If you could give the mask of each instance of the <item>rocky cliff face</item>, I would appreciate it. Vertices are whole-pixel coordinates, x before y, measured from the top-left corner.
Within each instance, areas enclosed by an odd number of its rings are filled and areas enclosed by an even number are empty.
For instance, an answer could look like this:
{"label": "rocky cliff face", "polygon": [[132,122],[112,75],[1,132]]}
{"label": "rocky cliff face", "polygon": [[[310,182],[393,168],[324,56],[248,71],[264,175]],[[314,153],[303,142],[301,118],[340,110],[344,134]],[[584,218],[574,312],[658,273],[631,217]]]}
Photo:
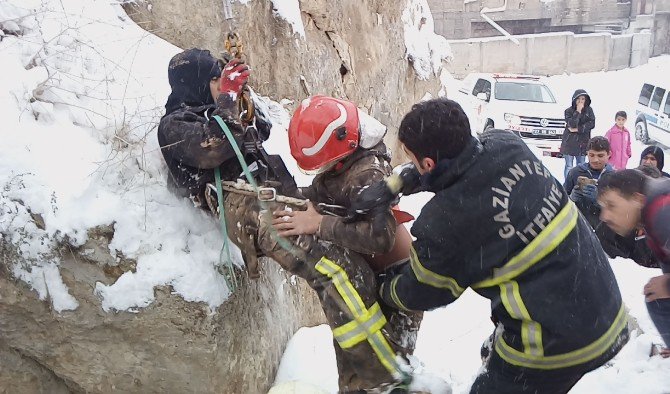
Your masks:
{"label": "rocky cliff face", "polygon": [[7,271],[8,263],[16,256],[7,244],[2,244],[0,267],[0,392],[25,393],[57,393],[76,392],[101,393],[114,391],[144,393],[165,392],[231,393],[235,392],[258,393],[266,391],[271,384],[286,343],[299,327],[318,324],[323,320],[318,301],[309,287],[288,274],[269,261],[262,261],[261,278],[255,281],[245,280],[240,289],[214,312],[205,304],[187,302],[164,287],[155,289],[156,302],[136,312],[105,313],[101,308],[100,299],[92,292],[96,282],[113,283],[124,270],[132,269],[132,261],[120,266],[110,266],[90,259],[90,254],[80,253],[96,244],[100,250],[105,249],[104,238],[92,235],[92,242],[81,248],[63,247],[60,270],[64,282],[80,304],[76,310],[57,313],[51,309],[49,301],[41,301],[24,283],[13,280]]}
{"label": "rocky cliff face", "polygon": [[[406,58],[402,15],[407,2],[390,2],[382,0],[344,0],[335,2],[323,0],[300,0],[300,8],[305,37],[293,32],[289,24],[273,12],[273,3],[269,0],[251,0],[245,3],[233,1],[234,20],[233,28],[239,35],[252,70],[251,85],[262,94],[277,100],[287,98],[298,101],[310,95],[323,94],[348,99],[367,109],[370,114],[389,127],[387,144],[395,150],[397,127],[405,113],[429,91],[435,97],[441,88],[438,78],[420,81],[416,76],[411,64]],[[224,18],[222,1],[198,0],[185,2],[174,0],[147,0],[142,2],[125,4],[129,16],[145,29],[182,48],[197,47],[206,48],[217,54],[223,50],[230,24]]]}

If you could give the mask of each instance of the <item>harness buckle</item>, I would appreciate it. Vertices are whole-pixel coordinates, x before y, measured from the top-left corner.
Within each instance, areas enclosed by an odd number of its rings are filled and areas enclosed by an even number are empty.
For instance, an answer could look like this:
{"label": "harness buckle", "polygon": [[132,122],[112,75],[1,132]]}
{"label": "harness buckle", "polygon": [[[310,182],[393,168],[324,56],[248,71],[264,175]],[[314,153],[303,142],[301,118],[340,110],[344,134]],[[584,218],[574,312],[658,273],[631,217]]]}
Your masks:
{"label": "harness buckle", "polygon": [[277,192],[275,188],[273,187],[260,187],[259,186],[257,196],[258,194],[258,200],[261,201],[267,202],[276,200]]}

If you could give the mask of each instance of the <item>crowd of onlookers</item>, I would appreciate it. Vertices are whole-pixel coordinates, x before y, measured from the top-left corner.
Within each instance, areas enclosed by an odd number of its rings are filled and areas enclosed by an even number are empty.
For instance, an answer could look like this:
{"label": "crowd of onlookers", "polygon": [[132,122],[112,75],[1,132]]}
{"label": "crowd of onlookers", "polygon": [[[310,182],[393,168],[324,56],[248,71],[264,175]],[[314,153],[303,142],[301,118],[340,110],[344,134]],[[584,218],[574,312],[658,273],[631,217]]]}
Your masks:
{"label": "crowd of onlookers", "polygon": [[[670,347],[670,261],[668,257],[669,241],[664,232],[670,224],[665,218],[665,210],[670,210],[670,201],[664,200],[670,191],[670,175],[664,171],[664,152],[659,146],[649,146],[644,149],[634,169],[627,169],[631,155],[631,135],[625,126],[627,113],[619,110],[615,115],[615,124],[602,136],[591,137],[591,132],[595,126],[595,118],[589,95],[583,90],[577,90],[573,96],[571,106],[565,110],[566,129],[562,141],[561,150],[566,162],[564,171],[565,177],[564,187],[585,218],[594,229],[606,253],[611,257],[629,258],[642,266],[663,269],[663,274],[651,279],[644,289],[649,312],[667,347]],[[666,357],[670,356],[670,350],[664,348],[659,351]]]}

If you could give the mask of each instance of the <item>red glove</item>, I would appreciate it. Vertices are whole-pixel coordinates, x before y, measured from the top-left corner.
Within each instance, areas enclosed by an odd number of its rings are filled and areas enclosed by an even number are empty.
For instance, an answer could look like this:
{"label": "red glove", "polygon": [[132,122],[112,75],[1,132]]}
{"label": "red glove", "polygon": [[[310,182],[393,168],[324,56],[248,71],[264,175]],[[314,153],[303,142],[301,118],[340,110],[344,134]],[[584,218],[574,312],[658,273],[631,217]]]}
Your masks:
{"label": "red glove", "polygon": [[220,92],[223,94],[227,94],[235,100],[240,93],[249,78],[250,72],[249,67],[239,59],[234,59],[224,66],[220,80]]}

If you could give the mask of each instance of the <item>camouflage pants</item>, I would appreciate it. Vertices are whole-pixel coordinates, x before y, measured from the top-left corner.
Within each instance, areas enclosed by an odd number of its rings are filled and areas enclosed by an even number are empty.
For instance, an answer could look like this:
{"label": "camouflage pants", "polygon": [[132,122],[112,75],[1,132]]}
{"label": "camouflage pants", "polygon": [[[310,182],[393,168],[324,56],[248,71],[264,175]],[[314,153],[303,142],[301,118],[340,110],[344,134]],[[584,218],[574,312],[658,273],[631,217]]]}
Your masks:
{"label": "camouflage pants", "polygon": [[401,380],[405,356],[413,351],[421,318],[420,314],[412,315],[393,310],[383,310],[377,299],[376,276],[362,255],[312,236],[293,237],[280,241],[271,225],[272,211],[284,208],[280,203],[267,203],[264,211],[256,198],[239,194],[227,193],[224,202],[230,239],[239,244],[250,238],[244,233],[253,235],[256,250],[242,249],[245,255],[258,252],[273,259],[286,270],[304,279],[317,294],[328,322],[333,332],[335,349],[339,375],[339,388],[343,392],[369,389]]}

